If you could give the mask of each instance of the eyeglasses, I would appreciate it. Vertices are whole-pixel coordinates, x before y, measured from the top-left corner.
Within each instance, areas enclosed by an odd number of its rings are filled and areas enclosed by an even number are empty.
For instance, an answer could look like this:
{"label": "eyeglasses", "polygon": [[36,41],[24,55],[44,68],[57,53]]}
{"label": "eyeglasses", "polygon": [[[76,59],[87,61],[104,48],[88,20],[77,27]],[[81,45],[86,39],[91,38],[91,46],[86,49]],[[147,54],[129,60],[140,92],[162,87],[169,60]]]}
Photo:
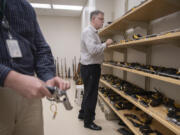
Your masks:
{"label": "eyeglasses", "polygon": [[104,18],[102,18],[98,17],[99,20],[104,21]]}

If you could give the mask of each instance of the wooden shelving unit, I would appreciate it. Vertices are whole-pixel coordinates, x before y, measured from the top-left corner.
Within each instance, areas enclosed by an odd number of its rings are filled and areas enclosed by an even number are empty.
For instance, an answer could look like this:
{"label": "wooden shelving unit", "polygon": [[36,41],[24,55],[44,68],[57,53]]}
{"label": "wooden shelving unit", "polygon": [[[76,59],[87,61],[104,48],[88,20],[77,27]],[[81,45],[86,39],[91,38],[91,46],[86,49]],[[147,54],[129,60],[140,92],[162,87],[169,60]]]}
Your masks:
{"label": "wooden shelving unit", "polygon": [[178,126],[168,121],[167,121],[166,117],[167,119],[167,111],[165,107],[164,106],[156,107],[149,107],[147,108],[142,105],[138,102],[133,99],[129,96],[125,94],[123,94],[125,93],[113,87],[112,85],[101,79],[100,82],[106,86],[106,87],[110,88],[115,92],[133,104],[139,108],[143,111],[150,115],[151,116],[162,124],[173,132],[177,134],[178,135],[180,135],[180,126]]}
{"label": "wooden shelving unit", "polygon": [[164,43],[175,42],[180,42],[180,32],[173,32],[175,33],[170,33],[163,35],[155,37],[149,38],[138,40],[131,41],[123,43],[117,43],[112,45],[107,48],[109,49],[115,49],[113,50],[121,48],[135,47],[144,46],[142,47],[152,46]]}
{"label": "wooden shelving unit", "polygon": [[[127,36],[122,34],[129,28],[134,28],[140,25],[147,25],[147,34],[152,33],[148,27],[151,21],[171,14],[180,11],[180,4],[179,0],[148,0],[140,5],[132,9],[111,24],[99,31],[99,35],[103,40],[108,38],[112,38],[118,34],[125,37]],[[106,52],[108,60],[113,58],[113,51],[117,51],[123,54],[124,61],[127,62],[127,48],[131,48],[136,49],[145,53],[146,61],[147,65],[151,64],[152,47],[159,44],[164,45],[168,43],[174,43],[171,45],[175,45],[180,47],[179,43],[180,41],[180,30],[175,32],[169,33],[161,35],[154,37],[147,38],[125,42],[120,42],[112,45],[108,47]],[[171,134],[167,131],[171,131],[177,135],[180,135],[180,127],[175,124],[168,121],[166,115],[168,110],[164,106],[156,107],[150,107],[146,108],[138,102],[133,99],[129,96],[124,94],[124,92],[120,91],[112,86],[108,83],[102,80],[100,82],[107,86],[127,100],[151,116],[161,124],[157,124],[158,128],[162,123],[166,128],[165,132],[161,132],[167,135]],[[146,89],[150,89],[150,78],[160,80],[169,83],[174,84],[180,86],[180,80],[168,77],[156,75],[133,69],[126,68],[103,63],[103,67],[108,67],[124,71],[123,78],[126,79],[127,77],[127,72],[128,72],[143,76],[145,77],[145,85]],[[104,98],[104,99],[115,112],[135,134],[140,134],[137,129],[133,128],[131,123],[128,123],[127,119],[123,117],[123,112],[116,111],[110,103],[108,103],[108,99]],[[102,95],[99,96],[103,98]]]}
{"label": "wooden shelving unit", "polygon": [[148,22],[155,19],[165,16],[172,13],[176,12],[180,10],[180,7],[177,1],[177,4],[174,3],[170,0],[147,0],[146,2],[139,6],[133,9],[129,12],[120,18],[115,21],[111,24],[100,31],[99,34],[101,36],[107,36],[112,35],[118,32],[118,31],[122,31],[126,30],[129,26],[129,23],[132,22]]}
{"label": "wooden shelving unit", "polygon": [[140,71],[133,69],[126,68],[112,65],[111,64],[107,64],[103,63],[103,66],[109,67],[125,71],[129,72],[143,76],[148,77],[159,80],[174,84],[179,85],[180,85],[180,80],[171,78],[170,77],[166,77],[153,74],[148,73],[141,71]]}
{"label": "wooden shelving unit", "polygon": [[[103,96],[103,94],[99,92],[99,95],[105,102],[116,114],[131,130],[135,135],[142,135],[142,134],[139,130],[138,128],[134,127],[130,121],[123,115],[126,114],[132,114],[132,113],[138,116],[139,116],[138,112],[137,111],[127,110],[121,110],[119,111],[114,108],[112,104],[111,104],[109,99]],[[153,120],[151,128],[153,129],[157,129],[157,124],[158,126],[158,131],[159,131],[165,135],[173,135],[175,134],[171,132],[157,122],[158,121]]]}
{"label": "wooden shelving unit", "polygon": [[139,129],[134,127],[131,123],[129,120],[128,122],[128,120],[124,115],[124,114],[130,112],[126,110],[120,111],[118,111],[113,107],[108,98],[105,98],[99,91],[99,95],[106,103],[106,105],[107,103],[109,107],[110,105],[110,107],[116,114],[122,121],[123,119],[123,121],[132,131],[135,135],[142,135],[142,134],[139,130]]}

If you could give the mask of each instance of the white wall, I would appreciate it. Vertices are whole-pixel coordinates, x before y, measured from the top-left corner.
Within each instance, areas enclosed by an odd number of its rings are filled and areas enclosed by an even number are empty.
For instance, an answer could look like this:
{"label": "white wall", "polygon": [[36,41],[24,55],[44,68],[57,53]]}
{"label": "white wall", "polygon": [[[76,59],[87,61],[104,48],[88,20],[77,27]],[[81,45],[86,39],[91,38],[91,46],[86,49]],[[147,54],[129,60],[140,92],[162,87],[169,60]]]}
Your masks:
{"label": "white wall", "polygon": [[[114,0],[114,8],[113,6],[114,10],[114,20],[115,20],[122,16],[126,11],[127,10],[129,10],[138,5],[142,2],[146,0]],[[127,2],[127,7],[125,7],[126,5]]]}
{"label": "white wall", "polygon": [[114,3],[114,18],[112,19],[116,20],[117,19],[125,13],[125,1],[127,0],[115,0]]}
{"label": "white wall", "polygon": [[88,26],[89,22],[89,12],[88,11],[89,9],[87,5],[86,8],[85,6],[82,12],[81,19],[81,31],[86,27]]}
{"label": "white wall", "polygon": [[82,24],[81,27],[81,31],[90,24],[90,14],[94,9],[95,11],[95,0],[88,0],[87,3],[82,12],[81,19]]}
{"label": "white wall", "polygon": [[38,16],[38,18],[40,25],[42,31],[44,35],[46,40],[49,44],[55,57],[63,58],[63,60],[66,56],[67,66],[72,68],[72,60],[75,55],[77,59],[77,61],[79,61],[80,51],[80,41],[81,25],[81,21],[80,17],[66,17],[48,16]]}
{"label": "white wall", "polygon": [[90,25],[90,13],[95,10],[100,10],[104,12],[105,14],[105,21],[104,25],[108,24],[106,23],[113,20],[113,16],[114,12],[113,10],[114,6],[114,0],[88,0],[87,4],[84,8],[82,12],[81,19],[82,25],[81,30],[83,30],[89,23]]}
{"label": "white wall", "polygon": [[96,0],[96,9],[99,10],[103,11],[105,15],[104,16],[105,19],[104,24],[105,25],[108,23],[106,22],[111,22],[113,20],[113,16],[114,12],[113,14],[114,4],[114,0]]}
{"label": "white wall", "polygon": [[128,0],[128,10],[129,10],[134,7],[138,5],[143,1],[145,0]]}

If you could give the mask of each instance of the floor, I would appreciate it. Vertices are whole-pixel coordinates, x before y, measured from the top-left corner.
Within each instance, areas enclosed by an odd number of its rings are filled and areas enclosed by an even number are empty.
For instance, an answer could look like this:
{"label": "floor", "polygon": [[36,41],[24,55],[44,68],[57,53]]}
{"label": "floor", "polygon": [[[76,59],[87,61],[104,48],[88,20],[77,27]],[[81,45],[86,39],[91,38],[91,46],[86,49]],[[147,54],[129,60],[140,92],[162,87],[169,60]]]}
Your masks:
{"label": "floor", "polygon": [[71,103],[73,106],[73,110],[67,112],[62,104],[58,104],[58,112],[56,118],[53,120],[52,118],[53,114],[50,110],[50,104],[51,104],[47,99],[43,99],[44,126],[45,130],[45,135],[119,135],[121,134],[117,132],[117,130],[119,127],[117,123],[117,121],[107,121],[104,116],[104,114],[100,109],[99,105],[97,105],[96,112],[96,118],[95,123],[101,126],[102,126],[103,130],[101,131],[93,131],[89,129],[84,128],[83,125],[83,121],[78,120],[77,118],[79,109],[81,107],[74,102],[75,96],[75,85],[73,81],[71,79],[71,88],[67,93],[71,102]]}

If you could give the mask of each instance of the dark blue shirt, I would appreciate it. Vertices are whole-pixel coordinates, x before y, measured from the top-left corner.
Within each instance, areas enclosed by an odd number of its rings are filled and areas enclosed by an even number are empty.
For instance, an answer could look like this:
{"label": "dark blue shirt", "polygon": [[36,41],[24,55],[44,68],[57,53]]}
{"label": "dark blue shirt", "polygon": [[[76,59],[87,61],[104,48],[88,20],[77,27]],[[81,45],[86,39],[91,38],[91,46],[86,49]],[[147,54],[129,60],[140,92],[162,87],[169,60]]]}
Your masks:
{"label": "dark blue shirt", "polygon": [[[6,47],[6,39],[8,39],[8,35],[6,30],[3,29],[1,25],[0,26],[0,86],[4,86],[4,81],[10,71],[13,70],[23,74],[29,75],[33,75],[32,76],[36,73],[39,78],[44,81],[46,81],[49,79],[53,78],[55,75],[55,67],[52,54],[49,46],[45,40],[42,34],[38,24],[35,12],[31,5],[25,0],[6,0],[7,2],[5,10],[5,15],[10,25],[10,31],[14,40],[15,38],[18,42],[23,56],[22,58],[10,58],[10,56]],[[0,20],[0,24],[1,22],[3,20]]]}

